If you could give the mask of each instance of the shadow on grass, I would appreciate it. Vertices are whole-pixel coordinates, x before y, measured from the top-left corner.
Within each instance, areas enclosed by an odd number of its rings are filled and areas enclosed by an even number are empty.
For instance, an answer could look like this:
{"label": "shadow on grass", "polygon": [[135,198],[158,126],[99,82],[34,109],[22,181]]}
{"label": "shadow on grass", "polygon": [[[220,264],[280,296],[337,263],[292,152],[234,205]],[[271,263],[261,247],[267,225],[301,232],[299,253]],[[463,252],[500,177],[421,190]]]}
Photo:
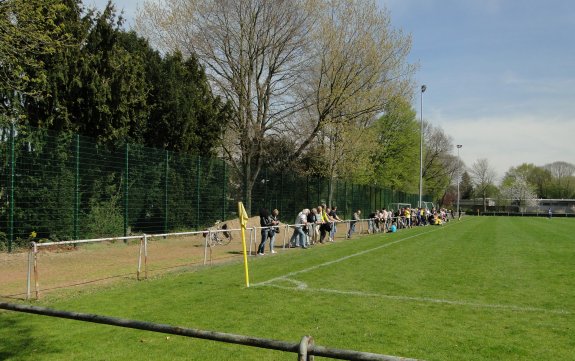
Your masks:
{"label": "shadow on grass", "polygon": [[[41,360],[43,355],[58,353],[60,351],[54,343],[49,343],[40,335],[35,332],[32,323],[27,319],[13,312],[7,311],[0,311],[0,360]],[[29,315],[28,317],[39,317]]]}

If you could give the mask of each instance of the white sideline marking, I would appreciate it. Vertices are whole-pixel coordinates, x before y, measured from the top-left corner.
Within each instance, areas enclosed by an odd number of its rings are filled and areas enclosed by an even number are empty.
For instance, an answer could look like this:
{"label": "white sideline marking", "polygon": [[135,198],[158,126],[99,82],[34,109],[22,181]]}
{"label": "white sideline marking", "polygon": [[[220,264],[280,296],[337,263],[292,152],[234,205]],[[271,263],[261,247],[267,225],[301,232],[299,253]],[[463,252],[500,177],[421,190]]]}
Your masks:
{"label": "white sideline marking", "polygon": [[500,309],[524,312],[535,312],[568,315],[572,312],[565,310],[558,310],[511,305],[497,304],[487,304],[471,302],[430,298],[426,297],[419,297],[392,295],[373,293],[358,291],[345,291],[332,289],[320,288],[315,289],[307,287],[307,284],[302,282],[289,279],[284,280],[295,283],[298,287],[290,287],[273,284],[267,284],[267,286],[288,290],[294,290],[319,293],[327,293],[345,295],[349,295],[365,297],[372,297],[403,301],[411,301],[425,303],[432,303],[465,306],[477,308],[483,308]]}
{"label": "white sideline marking", "polygon": [[382,249],[401,242],[426,234],[437,231],[445,227],[440,227],[432,230],[414,235],[385,244],[369,249],[364,250],[356,253],[351,254],[347,256],[320,264],[304,269],[297,271],[291,272],[284,275],[261,282],[252,284],[254,286],[260,286],[267,285],[276,281],[288,279],[290,277],[299,274],[304,273],[315,270],[319,268],[327,266],[347,260],[351,258],[366,254],[376,250]]}
{"label": "white sideline marking", "polygon": [[[358,256],[396,244],[419,236],[440,230],[446,228],[443,226],[429,231],[414,235],[346,256],[301,270],[288,273],[282,276],[276,277],[262,282],[251,284],[255,287],[262,286],[266,286],[289,290],[295,290],[311,292],[349,295],[384,298],[394,300],[422,302],[466,306],[470,307],[481,308],[502,309],[514,311],[529,312],[536,312],[567,315],[572,313],[566,310],[552,310],[540,308],[498,304],[485,304],[479,303],[422,297],[403,296],[372,293],[357,291],[348,291],[320,288],[317,289],[309,288],[305,282],[295,280],[290,278],[295,275],[308,272],[326,266],[341,262],[354,257]],[[273,283],[278,281],[285,281],[296,285],[294,287],[281,286]]]}

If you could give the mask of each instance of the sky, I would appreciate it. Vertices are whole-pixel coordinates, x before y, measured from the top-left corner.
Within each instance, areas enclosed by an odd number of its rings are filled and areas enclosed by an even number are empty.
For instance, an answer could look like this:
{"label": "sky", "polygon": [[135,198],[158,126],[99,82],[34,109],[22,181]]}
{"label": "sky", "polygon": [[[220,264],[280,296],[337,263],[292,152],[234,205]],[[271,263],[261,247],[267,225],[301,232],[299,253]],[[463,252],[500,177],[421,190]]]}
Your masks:
{"label": "sky", "polygon": [[[413,107],[423,119],[441,128],[453,138],[454,148],[453,154],[457,154],[456,144],[462,144],[459,155],[469,169],[477,159],[487,158],[500,179],[511,168],[528,162],[541,166],[557,161],[575,162],[575,1],[567,0],[378,0],[379,6],[388,10],[393,28],[400,30],[412,37],[412,50],[407,61],[420,66],[414,77],[415,83]],[[123,9],[129,28],[133,22],[138,6],[142,6],[144,0],[116,0],[117,9]],[[86,0],[85,4],[102,8],[108,0]],[[426,90],[422,95],[419,90],[422,84],[426,85]]]}

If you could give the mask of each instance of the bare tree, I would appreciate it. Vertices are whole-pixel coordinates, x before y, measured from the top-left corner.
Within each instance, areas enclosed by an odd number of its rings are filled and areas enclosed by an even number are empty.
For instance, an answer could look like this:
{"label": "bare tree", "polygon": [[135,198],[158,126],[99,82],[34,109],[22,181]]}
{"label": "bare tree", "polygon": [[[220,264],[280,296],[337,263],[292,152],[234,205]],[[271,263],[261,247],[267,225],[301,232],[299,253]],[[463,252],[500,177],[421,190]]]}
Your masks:
{"label": "bare tree", "polygon": [[444,132],[442,128],[438,126],[433,126],[424,121],[424,159],[422,172],[424,183],[426,193],[431,195],[436,199],[441,198],[447,191],[457,173],[459,161],[453,154],[454,147],[452,138]]}
{"label": "bare tree", "polygon": [[477,160],[471,167],[471,174],[474,185],[477,193],[482,195],[483,203],[483,209],[485,213],[487,206],[486,204],[487,192],[490,187],[493,186],[496,178],[496,172],[490,165],[486,158],[482,158]]}
{"label": "bare tree", "polygon": [[[317,139],[325,145],[328,168],[325,174],[331,178],[348,173],[355,164],[361,167],[371,155],[365,148],[372,134],[368,134],[368,128],[384,110],[386,105],[395,97],[407,97],[411,94],[410,78],[416,68],[406,62],[406,58],[411,48],[411,38],[391,29],[389,13],[384,9],[379,9],[373,0],[348,1],[344,0],[321,1],[317,9],[316,22],[310,37],[311,65],[310,70],[305,74],[307,78],[302,93],[307,112],[303,118],[308,127],[297,150],[292,154],[295,159],[313,141]],[[329,189],[329,202],[333,192]]]}
{"label": "bare tree", "polygon": [[411,39],[400,31],[394,31],[391,27],[389,14],[384,10],[378,9],[374,1],[368,0],[351,1],[343,0],[321,1],[316,16],[317,20],[310,38],[312,55],[311,62],[312,66],[306,83],[307,89],[303,92],[309,113],[308,117],[314,125],[312,130],[301,144],[299,150],[303,150],[314,139],[318,132],[331,123],[338,122],[355,123],[360,126],[365,126],[374,121],[377,114],[383,111],[390,99],[399,95],[404,96],[411,94],[410,81],[415,68],[407,63],[406,58],[411,48]]}
{"label": "bare tree", "polygon": [[163,42],[168,48],[196,54],[203,63],[215,89],[233,104],[235,114],[225,135],[224,151],[241,178],[244,202],[249,213],[251,209],[251,192],[262,165],[264,137],[278,128],[279,124],[301,107],[300,98],[295,92],[295,85],[299,83],[306,64],[305,44],[312,18],[302,1],[280,0],[276,1],[254,0],[229,1],[223,0],[199,0],[193,1],[170,0],[163,3],[146,3],[140,18],[143,27],[157,41]]}
{"label": "bare tree", "polygon": [[552,176],[553,177],[558,179],[567,177],[571,176],[575,174],[575,165],[570,163],[561,161],[557,161],[550,164],[545,165],[544,168],[550,171]]}
{"label": "bare tree", "polygon": [[558,161],[544,166],[544,169],[548,170],[551,173],[553,186],[554,190],[553,191],[557,198],[567,198],[571,197],[574,193],[574,189],[573,185],[575,178],[574,176],[575,172],[575,165],[566,162]]}
{"label": "bare tree", "polygon": [[[347,142],[358,133],[344,130],[350,125],[356,128],[366,127],[384,107],[387,100],[394,94],[410,94],[410,77],[415,69],[405,61],[412,42],[400,32],[392,30],[388,12],[378,9],[374,0],[279,0],[275,1],[255,0],[151,0],[146,2],[137,20],[139,31],[148,36],[155,45],[165,50],[179,50],[186,54],[195,54],[204,65],[215,90],[231,101],[235,109],[235,116],[225,134],[224,151],[242,179],[243,198],[250,210],[251,191],[262,165],[264,139],[276,133],[292,133],[296,146],[290,160],[296,160],[314,140],[332,147],[332,141]],[[327,172],[331,176],[337,175],[338,168],[336,161]],[[337,160],[339,156],[326,152],[328,159]]]}

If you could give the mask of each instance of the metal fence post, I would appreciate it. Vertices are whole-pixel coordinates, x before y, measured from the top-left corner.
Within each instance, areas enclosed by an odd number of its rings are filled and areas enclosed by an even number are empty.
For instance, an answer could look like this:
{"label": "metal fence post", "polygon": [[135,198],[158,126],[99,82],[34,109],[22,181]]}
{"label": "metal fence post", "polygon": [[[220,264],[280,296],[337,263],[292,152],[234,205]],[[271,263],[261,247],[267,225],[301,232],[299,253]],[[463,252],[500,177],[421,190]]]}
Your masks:
{"label": "metal fence post", "polygon": [[200,225],[200,182],[201,168],[200,170],[201,164],[201,158],[198,154],[197,158],[196,181],[196,229],[199,229]]}
{"label": "metal fence post", "polygon": [[224,160],[223,163],[223,173],[222,194],[222,199],[223,203],[222,210],[222,220],[226,220],[227,200],[227,164]]}
{"label": "metal fence post", "polygon": [[27,285],[26,300],[29,300],[31,296],[31,281],[33,270],[34,256],[35,242],[31,242],[29,247],[28,258],[27,281]]}
{"label": "metal fence post", "polygon": [[[264,199],[262,203],[265,208],[269,209],[268,203],[269,199],[268,198],[268,185],[269,181],[268,172],[268,167],[264,168],[264,180],[263,178],[264,184]],[[270,206],[271,204],[271,202],[269,202]]]}
{"label": "metal fence post", "polygon": [[15,169],[15,125],[13,121],[10,130],[10,195],[9,208],[9,231],[8,248],[8,252],[11,253],[12,251],[12,244],[14,240],[14,191]]}
{"label": "metal fence post", "polygon": [[321,199],[321,179],[318,175],[317,180],[317,203],[318,205],[322,204]]}
{"label": "metal fence post", "polygon": [[141,274],[142,256],[143,254],[144,268],[144,279],[148,279],[147,257],[147,238],[148,238],[147,234],[144,234],[140,241],[139,254],[138,263],[137,276],[137,280],[141,280],[140,275]]}
{"label": "metal fence post", "polygon": [[164,232],[168,234],[168,188],[169,166],[169,151],[165,149],[165,182],[164,203]]}
{"label": "metal fence post", "polygon": [[37,246],[35,242],[32,242],[33,248],[33,266],[35,285],[35,296],[38,301],[39,297],[39,292],[40,294],[39,285],[39,280],[38,259],[38,250]]}
{"label": "metal fence post", "polygon": [[283,205],[284,179],[283,170],[282,168],[280,175],[280,193],[279,197],[280,197],[279,205],[279,209],[283,212],[284,212]]}
{"label": "metal fence post", "polygon": [[309,175],[306,175],[306,205],[312,204],[311,203],[310,198],[310,194],[309,187],[310,189]]}
{"label": "metal fence post", "polygon": [[208,245],[209,240],[211,240],[212,231],[210,230],[208,230],[205,239],[204,252],[204,256],[203,265],[206,265],[207,261],[207,256],[209,244]]}
{"label": "metal fence post", "polygon": [[[124,234],[125,238],[128,234],[128,219],[129,193],[129,189],[128,185],[129,181],[129,145],[130,144],[126,143],[125,148],[125,164],[124,175],[125,173],[124,180]],[[126,240],[123,241],[126,242]]]}
{"label": "metal fence post", "polygon": [[79,239],[78,232],[78,223],[80,200],[79,195],[80,171],[79,166],[80,168],[80,148],[79,150],[80,145],[79,134],[76,134],[75,155],[75,199],[73,219],[73,239]]}

